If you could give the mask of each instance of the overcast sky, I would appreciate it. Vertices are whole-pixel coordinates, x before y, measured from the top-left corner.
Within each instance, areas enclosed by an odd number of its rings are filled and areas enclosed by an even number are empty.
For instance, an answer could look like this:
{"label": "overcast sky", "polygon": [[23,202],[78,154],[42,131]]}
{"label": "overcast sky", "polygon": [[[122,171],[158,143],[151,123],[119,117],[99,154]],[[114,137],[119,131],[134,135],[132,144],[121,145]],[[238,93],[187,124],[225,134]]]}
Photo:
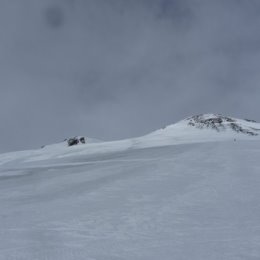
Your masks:
{"label": "overcast sky", "polygon": [[247,117],[260,121],[260,86],[260,0],[22,0],[0,0],[0,119],[0,152],[28,149],[55,142],[74,135],[83,135],[108,140],[140,136],[194,114],[213,112],[243,118]]}

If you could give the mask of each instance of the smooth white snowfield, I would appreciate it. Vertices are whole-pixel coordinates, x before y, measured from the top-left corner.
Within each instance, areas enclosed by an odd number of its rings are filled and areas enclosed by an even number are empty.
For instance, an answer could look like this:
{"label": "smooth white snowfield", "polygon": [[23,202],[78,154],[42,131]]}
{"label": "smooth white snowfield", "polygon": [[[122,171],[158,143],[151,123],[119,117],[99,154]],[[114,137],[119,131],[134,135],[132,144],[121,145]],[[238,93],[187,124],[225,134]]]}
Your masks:
{"label": "smooth white snowfield", "polygon": [[[111,260],[128,259],[199,260],[203,259],[252,260],[260,259],[260,136],[250,136],[227,129],[220,132],[210,129],[198,129],[188,125],[185,120],[140,138],[104,143],[94,143],[72,147],[68,147],[63,143],[32,151],[17,152],[0,155],[0,259],[42,260],[49,259]],[[239,120],[240,126],[258,129],[259,124]]]}

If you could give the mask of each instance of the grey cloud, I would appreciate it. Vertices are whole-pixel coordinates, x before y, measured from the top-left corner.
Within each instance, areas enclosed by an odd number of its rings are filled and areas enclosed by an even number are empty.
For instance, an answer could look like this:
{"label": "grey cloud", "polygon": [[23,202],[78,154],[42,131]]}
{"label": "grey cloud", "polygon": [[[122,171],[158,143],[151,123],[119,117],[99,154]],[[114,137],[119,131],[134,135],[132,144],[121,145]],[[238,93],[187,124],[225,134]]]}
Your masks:
{"label": "grey cloud", "polygon": [[1,73],[0,82],[1,152],[5,151],[35,147],[61,139],[71,135],[82,134],[108,140],[141,135],[192,114],[208,112],[216,112],[239,117],[250,117],[260,121],[258,111],[259,83],[259,47],[260,37],[258,32],[260,23],[259,13],[260,1],[218,0],[135,0],[131,1],[113,0],[23,0],[2,0],[0,4],[0,65]]}

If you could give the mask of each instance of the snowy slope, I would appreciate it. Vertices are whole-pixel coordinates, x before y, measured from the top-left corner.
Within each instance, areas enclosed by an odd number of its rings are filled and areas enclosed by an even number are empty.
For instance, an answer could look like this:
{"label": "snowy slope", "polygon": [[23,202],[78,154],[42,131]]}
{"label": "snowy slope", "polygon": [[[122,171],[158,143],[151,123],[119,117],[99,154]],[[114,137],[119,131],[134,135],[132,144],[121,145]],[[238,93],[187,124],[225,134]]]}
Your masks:
{"label": "snowy slope", "polygon": [[[232,259],[260,259],[260,136],[235,131],[225,120],[219,131],[203,120],[219,118],[219,115],[204,115],[195,125],[188,124],[197,117],[189,118],[140,138],[112,142],[94,143],[72,147],[67,147],[63,144],[47,146],[43,149],[10,153],[0,155],[0,259],[80,259],[84,260],[151,259]],[[242,128],[258,133],[259,124],[242,120],[234,119],[236,124]]]}
{"label": "snowy slope", "polygon": [[[0,155],[0,166],[10,162],[11,166],[19,162],[27,162],[49,160],[57,159],[82,155],[90,155],[94,156],[109,153],[120,152],[131,149],[138,149],[152,147],[158,147],[170,145],[185,144],[207,142],[225,141],[244,140],[260,140],[260,123],[211,114],[202,115],[190,117],[174,124],[158,130],[142,137],[123,140],[110,142],[103,142],[99,140],[86,137],[87,143],[84,145],[79,145],[68,148],[66,140],[62,142],[50,145],[47,145],[42,149],[7,153]],[[221,123],[208,124],[207,120],[217,120],[222,120]],[[249,135],[247,132],[254,133]],[[236,126],[232,127],[231,124]]]}

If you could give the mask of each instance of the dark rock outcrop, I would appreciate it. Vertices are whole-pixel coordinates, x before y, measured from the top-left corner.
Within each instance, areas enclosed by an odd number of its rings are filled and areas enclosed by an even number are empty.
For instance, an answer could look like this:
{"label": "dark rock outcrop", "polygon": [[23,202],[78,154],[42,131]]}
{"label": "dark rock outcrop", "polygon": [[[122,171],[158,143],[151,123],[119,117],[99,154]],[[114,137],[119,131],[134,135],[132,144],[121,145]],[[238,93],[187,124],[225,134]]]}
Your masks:
{"label": "dark rock outcrop", "polygon": [[[219,132],[228,129],[230,129],[237,133],[247,134],[248,135],[253,136],[257,136],[258,135],[257,131],[260,131],[260,129],[255,128],[250,126],[246,126],[240,123],[244,120],[237,120],[233,118],[228,117],[217,114],[203,114],[199,115],[193,116],[192,117],[185,119],[188,121],[188,125],[191,126],[201,129],[206,129],[204,128],[213,129]],[[255,121],[253,120],[247,120],[249,119],[243,121],[245,122],[255,123]]]}
{"label": "dark rock outcrop", "polygon": [[72,146],[75,145],[82,143],[80,144],[84,144],[86,143],[85,138],[86,137],[73,137],[68,139],[67,140],[68,146]]}

